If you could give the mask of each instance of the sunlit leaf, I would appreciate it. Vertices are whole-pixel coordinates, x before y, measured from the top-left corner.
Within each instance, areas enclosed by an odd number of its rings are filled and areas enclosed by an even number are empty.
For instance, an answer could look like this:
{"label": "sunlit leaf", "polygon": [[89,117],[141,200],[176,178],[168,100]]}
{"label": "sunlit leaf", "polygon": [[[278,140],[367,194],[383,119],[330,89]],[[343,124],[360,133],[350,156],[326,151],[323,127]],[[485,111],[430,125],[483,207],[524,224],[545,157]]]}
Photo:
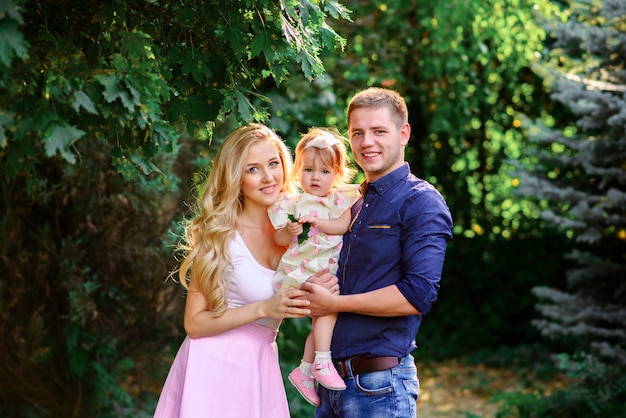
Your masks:
{"label": "sunlit leaf", "polygon": [[248,121],[252,120],[255,109],[248,99],[239,89],[234,92],[234,98],[237,104],[237,110],[244,120]]}

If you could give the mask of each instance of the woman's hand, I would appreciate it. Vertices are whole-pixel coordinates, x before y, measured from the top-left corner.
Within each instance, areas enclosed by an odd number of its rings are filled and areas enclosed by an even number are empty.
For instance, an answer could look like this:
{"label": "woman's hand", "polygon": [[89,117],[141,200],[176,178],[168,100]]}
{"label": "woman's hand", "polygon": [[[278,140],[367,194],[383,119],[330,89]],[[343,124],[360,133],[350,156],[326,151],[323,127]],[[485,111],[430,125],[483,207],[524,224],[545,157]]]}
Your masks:
{"label": "woman's hand", "polygon": [[265,301],[265,312],[263,316],[277,319],[294,318],[298,318],[310,315],[310,311],[307,307],[311,304],[308,300],[301,298],[307,294],[307,292],[303,290],[291,287],[279,290],[275,295]]}

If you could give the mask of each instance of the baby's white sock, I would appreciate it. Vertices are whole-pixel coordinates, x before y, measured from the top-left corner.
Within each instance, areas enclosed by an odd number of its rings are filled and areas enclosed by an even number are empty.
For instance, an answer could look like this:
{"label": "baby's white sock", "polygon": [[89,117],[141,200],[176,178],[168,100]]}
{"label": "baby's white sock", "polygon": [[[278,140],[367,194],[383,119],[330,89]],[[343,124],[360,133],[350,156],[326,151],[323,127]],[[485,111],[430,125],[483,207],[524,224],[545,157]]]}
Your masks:
{"label": "baby's white sock", "polygon": [[[331,363],[332,361],[331,352],[329,351],[315,351],[315,362],[319,364],[324,364]],[[329,369],[323,369],[319,371],[321,375],[324,375],[330,373]]]}
{"label": "baby's white sock", "polygon": [[310,377],[314,377],[313,376],[311,372],[311,368],[312,364],[303,360],[301,360],[300,367],[299,365],[300,370],[304,376]]}

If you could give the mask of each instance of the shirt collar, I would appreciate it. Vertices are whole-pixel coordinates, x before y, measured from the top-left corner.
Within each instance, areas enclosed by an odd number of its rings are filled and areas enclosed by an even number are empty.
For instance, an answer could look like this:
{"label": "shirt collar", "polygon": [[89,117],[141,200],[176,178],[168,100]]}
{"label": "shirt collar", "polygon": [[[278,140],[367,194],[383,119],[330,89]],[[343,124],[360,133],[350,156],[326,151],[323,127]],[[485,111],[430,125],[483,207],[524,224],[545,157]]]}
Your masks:
{"label": "shirt collar", "polygon": [[371,183],[363,182],[360,187],[363,196],[365,193],[374,191],[379,195],[383,194],[388,190],[395,184],[402,179],[407,177],[410,173],[410,169],[409,165],[406,161],[402,166],[387,174],[381,178]]}

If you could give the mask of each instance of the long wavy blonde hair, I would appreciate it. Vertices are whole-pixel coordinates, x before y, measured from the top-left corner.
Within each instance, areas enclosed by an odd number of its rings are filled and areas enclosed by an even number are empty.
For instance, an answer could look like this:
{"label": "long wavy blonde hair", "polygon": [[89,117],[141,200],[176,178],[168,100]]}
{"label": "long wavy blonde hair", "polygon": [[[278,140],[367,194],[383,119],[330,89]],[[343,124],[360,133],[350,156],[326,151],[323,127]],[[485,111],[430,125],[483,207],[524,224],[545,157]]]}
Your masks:
{"label": "long wavy blonde hair", "polygon": [[178,245],[177,252],[183,256],[178,273],[181,284],[188,290],[190,281],[194,282],[207,301],[210,310],[218,317],[227,309],[227,289],[229,277],[226,273],[232,269],[228,245],[237,228],[237,217],[244,207],[244,199],[241,186],[250,148],[261,141],[266,141],[276,147],[282,164],[284,179],[282,191],[293,193],[294,189],[290,174],[292,166],[291,155],[286,145],[274,131],[262,124],[253,123],[234,130],[223,142],[213,162],[211,170],[206,180],[199,188],[194,217],[184,223],[184,238]]}

